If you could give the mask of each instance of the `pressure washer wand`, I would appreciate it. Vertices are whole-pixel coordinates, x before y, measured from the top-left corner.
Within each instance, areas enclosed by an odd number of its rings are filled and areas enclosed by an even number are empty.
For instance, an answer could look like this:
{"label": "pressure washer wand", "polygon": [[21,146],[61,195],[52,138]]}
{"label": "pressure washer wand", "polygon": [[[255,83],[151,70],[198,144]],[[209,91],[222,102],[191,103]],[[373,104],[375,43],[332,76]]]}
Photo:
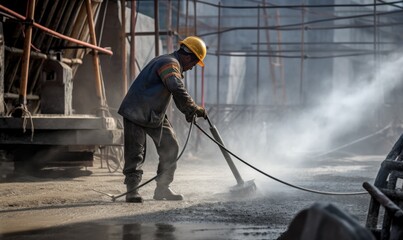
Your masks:
{"label": "pressure washer wand", "polygon": [[[239,186],[244,184],[244,182],[234,163],[231,158],[229,154],[226,150],[221,147],[220,148],[220,149],[232,172]],[[223,141],[217,129],[211,122],[209,118],[208,117],[206,118],[210,126],[210,131],[212,134],[215,140],[221,144],[223,146],[225,146]]]}
{"label": "pressure washer wand", "polygon": [[[208,116],[206,118],[210,126],[210,132],[212,133],[213,137],[218,144],[222,153],[230,168],[237,182],[237,185],[231,188],[232,193],[244,195],[249,194],[255,191],[256,191],[256,185],[253,180],[252,180],[245,182],[244,181],[241,176],[231,158],[229,152],[224,148],[226,148],[222,139],[216,127],[212,124]],[[197,124],[196,122],[195,125],[200,128]]]}

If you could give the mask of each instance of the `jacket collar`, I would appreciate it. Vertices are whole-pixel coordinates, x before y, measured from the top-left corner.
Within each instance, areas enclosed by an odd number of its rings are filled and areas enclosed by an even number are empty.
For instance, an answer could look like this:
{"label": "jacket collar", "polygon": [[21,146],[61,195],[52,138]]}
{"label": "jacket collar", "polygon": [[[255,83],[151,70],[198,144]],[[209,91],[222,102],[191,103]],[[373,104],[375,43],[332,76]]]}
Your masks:
{"label": "jacket collar", "polygon": [[179,58],[179,53],[176,51],[171,54],[178,60],[178,61],[180,65],[180,71],[182,75],[183,73],[183,61],[182,63],[180,56]]}

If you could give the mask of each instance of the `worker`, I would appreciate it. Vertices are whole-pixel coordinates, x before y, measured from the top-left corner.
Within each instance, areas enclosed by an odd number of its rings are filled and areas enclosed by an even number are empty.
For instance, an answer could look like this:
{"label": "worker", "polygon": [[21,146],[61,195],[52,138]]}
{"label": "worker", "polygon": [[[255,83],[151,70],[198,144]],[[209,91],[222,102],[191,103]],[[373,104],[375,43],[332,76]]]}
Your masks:
{"label": "worker", "polygon": [[173,182],[179,148],[175,133],[167,117],[166,112],[172,98],[180,111],[184,114],[187,121],[191,122],[196,117],[207,118],[206,109],[196,104],[183,85],[183,73],[191,69],[197,64],[204,67],[204,60],[207,50],[203,40],[195,36],[190,36],[179,42],[179,48],[172,53],[159,56],[151,60],[139,74],[130,87],[120,106],[118,113],[123,116],[124,130],[124,156],[125,162],[123,172],[127,189],[126,202],[142,203],[143,199],[136,188],[141,181],[143,172],[142,167],[145,159],[146,145],[146,135],[150,136],[154,143],[159,157],[159,162],[157,170],[156,186],[153,198],[157,200],[183,200],[183,195],[175,193],[169,186]]}

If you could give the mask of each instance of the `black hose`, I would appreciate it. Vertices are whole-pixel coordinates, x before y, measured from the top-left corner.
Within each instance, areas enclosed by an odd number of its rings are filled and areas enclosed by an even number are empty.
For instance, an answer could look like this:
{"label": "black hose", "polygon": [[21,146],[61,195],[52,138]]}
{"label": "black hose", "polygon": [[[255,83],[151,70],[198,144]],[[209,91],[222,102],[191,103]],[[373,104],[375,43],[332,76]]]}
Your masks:
{"label": "black hose", "polygon": [[[262,174],[265,176],[270,178],[278,182],[291,187],[304,191],[318,194],[329,195],[362,195],[367,194],[369,193],[364,191],[362,192],[332,192],[320,191],[306,188],[292,184],[277,178],[265,172],[250,164],[233,153],[220,143],[217,141],[204,130],[195,122],[196,127],[215,143],[222,149],[223,149],[243,163],[249,167]],[[207,119],[210,125],[211,123],[210,121],[207,117]]]}

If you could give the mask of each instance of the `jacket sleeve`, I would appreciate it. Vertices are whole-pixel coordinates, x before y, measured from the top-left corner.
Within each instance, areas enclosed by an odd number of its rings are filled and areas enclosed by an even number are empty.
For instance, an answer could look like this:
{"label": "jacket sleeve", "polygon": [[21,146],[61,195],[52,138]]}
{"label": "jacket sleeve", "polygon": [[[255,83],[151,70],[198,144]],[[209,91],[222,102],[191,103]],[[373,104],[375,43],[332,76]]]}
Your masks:
{"label": "jacket sleeve", "polygon": [[172,93],[174,101],[179,110],[186,115],[190,114],[196,111],[197,105],[189,94],[184,86],[182,79],[183,79],[179,66],[177,64],[170,62],[172,63],[167,63],[163,65],[158,70],[158,74],[166,88]]}

